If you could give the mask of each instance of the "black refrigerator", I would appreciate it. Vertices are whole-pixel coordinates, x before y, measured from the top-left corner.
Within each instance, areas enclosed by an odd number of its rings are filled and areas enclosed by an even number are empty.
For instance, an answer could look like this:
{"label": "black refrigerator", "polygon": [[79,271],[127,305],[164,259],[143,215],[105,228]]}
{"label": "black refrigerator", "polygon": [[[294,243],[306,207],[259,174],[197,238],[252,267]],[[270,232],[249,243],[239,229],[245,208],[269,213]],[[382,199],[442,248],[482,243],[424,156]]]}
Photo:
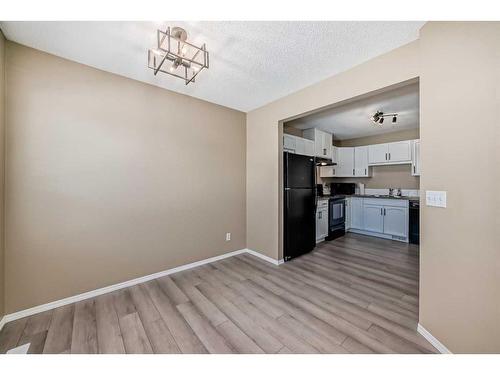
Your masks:
{"label": "black refrigerator", "polygon": [[315,246],[315,216],[316,208],[315,161],[314,157],[294,154],[285,152],[284,157],[284,261],[286,261],[311,251]]}

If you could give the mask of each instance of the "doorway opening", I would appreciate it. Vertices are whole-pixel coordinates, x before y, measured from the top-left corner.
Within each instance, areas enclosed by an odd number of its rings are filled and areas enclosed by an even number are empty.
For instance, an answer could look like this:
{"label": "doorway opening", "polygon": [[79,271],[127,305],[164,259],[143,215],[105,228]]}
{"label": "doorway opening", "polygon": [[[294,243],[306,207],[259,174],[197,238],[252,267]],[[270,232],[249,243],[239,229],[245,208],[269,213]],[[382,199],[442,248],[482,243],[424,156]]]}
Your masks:
{"label": "doorway opening", "polygon": [[[283,162],[280,175],[281,183],[281,253],[285,262],[304,256],[319,261],[323,260],[333,267],[331,272],[348,272],[342,276],[358,281],[362,269],[375,282],[383,273],[388,280],[400,280],[404,288],[399,290],[396,285],[388,286],[405,295],[407,300],[391,301],[389,310],[394,309],[418,322],[418,272],[420,232],[419,228],[420,184],[419,83],[416,79],[359,96],[280,123],[280,150]],[[382,298],[379,302],[384,305],[387,301]],[[316,252],[321,258],[314,258]]]}

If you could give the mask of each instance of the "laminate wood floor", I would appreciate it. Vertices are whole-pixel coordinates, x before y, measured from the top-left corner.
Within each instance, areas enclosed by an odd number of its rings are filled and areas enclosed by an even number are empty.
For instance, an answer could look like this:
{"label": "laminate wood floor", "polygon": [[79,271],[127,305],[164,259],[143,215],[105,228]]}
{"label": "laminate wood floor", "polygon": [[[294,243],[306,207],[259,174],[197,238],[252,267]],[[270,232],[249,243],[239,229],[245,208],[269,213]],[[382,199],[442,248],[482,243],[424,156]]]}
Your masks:
{"label": "laminate wood floor", "polygon": [[29,353],[434,353],[435,349],[416,331],[418,316],[418,246],[353,234],[348,234],[336,240],[322,243],[312,252],[277,267],[251,255],[243,254],[131,287],[8,323],[0,333],[0,353],[29,342]]}

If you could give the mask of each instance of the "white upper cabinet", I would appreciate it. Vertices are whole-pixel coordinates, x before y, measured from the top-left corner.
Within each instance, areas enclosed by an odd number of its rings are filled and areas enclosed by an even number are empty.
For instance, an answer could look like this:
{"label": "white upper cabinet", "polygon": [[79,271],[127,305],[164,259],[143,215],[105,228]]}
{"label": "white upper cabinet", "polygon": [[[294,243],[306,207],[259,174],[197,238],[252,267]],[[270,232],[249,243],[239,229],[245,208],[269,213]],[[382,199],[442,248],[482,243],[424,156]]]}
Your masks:
{"label": "white upper cabinet", "polygon": [[358,147],[333,147],[333,162],[338,164],[334,167],[323,167],[325,172],[320,172],[320,177],[369,177],[368,154],[368,146],[362,146]]}
{"label": "white upper cabinet", "polygon": [[337,149],[338,153],[337,168],[336,167],[337,172],[336,177],[354,177],[354,157],[355,147],[340,147]]}
{"label": "white upper cabinet", "polygon": [[411,163],[412,159],[411,146],[411,141],[399,141],[401,142],[396,142],[381,144],[372,145],[368,146],[368,161],[369,165],[392,164],[400,164]]}
{"label": "white upper cabinet", "polygon": [[288,134],[283,134],[283,150],[285,151],[308,156],[314,156],[314,142],[308,139],[303,138],[295,136]]}
{"label": "white upper cabinet", "polygon": [[332,159],[333,153],[333,138],[332,134],[324,132],[320,130],[315,128],[310,128],[312,129],[307,129],[303,131],[303,136],[308,139],[314,141],[315,147],[315,156],[322,158],[328,159]]}
{"label": "white upper cabinet", "polygon": [[377,145],[372,145],[368,146],[368,160],[369,164],[382,164],[387,162],[387,158],[388,148],[387,144],[375,144]]}
{"label": "white upper cabinet", "polygon": [[338,147],[334,146],[332,146],[332,162],[334,163],[338,163]]}
{"label": "white upper cabinet", "polygon": [[412,176],[420,176],[420,140],[418,139],[413,141],[412,140],[413,145],[412,150],[412,170],[411,172]]}
{"label": "white upper cabinet", "polygon": [[323,132],[323,154],[322,152],[323,157],[327,158],[328,159],[333,159],[333,135],[329,133]]}
{"label": "white upper cabinet", "polygon": [[390,163],[400,162],[402,163],[407,162],[407,163],[411,162],[411,141],[402,141],[398,142],[388,143],[388,158]]}
{"label": "white upper cabinet", "polygon": [[314,156],[315,150],[315,146],[314,142],[306,139],[303,139],[304,149],[304,155],[310,156]]}
{"label": "white upper cabinet", "polygon": [[284,151],[295,152],[296,148],[296,139],[297,137],[289,135],[290,134],[284,134],[283,137],[283,147]]}
{"label": "white upper cabinet", "polygon": [[368,146],[360,146],[354,148],[354,177],[369,177],[368,154]]}
{"label": "white upper cabinet", "polygon": [[318,169],[320,169],[320,176],[321,178],[328,177],[336,177],[336,167],[334,166],[322,166]]}

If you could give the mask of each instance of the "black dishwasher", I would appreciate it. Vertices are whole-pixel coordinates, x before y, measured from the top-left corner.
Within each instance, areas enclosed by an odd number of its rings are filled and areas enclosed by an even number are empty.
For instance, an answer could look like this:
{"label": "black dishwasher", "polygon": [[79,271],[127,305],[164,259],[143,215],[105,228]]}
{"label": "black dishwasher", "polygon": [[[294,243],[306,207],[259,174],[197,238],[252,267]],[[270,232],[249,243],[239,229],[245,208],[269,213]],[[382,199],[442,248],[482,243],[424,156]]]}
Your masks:
{"label": "black dishwasher", "polygon": [[413,244],[419,244],[419,201],[415,200],[410,200],[409,203],[409,242]]}

